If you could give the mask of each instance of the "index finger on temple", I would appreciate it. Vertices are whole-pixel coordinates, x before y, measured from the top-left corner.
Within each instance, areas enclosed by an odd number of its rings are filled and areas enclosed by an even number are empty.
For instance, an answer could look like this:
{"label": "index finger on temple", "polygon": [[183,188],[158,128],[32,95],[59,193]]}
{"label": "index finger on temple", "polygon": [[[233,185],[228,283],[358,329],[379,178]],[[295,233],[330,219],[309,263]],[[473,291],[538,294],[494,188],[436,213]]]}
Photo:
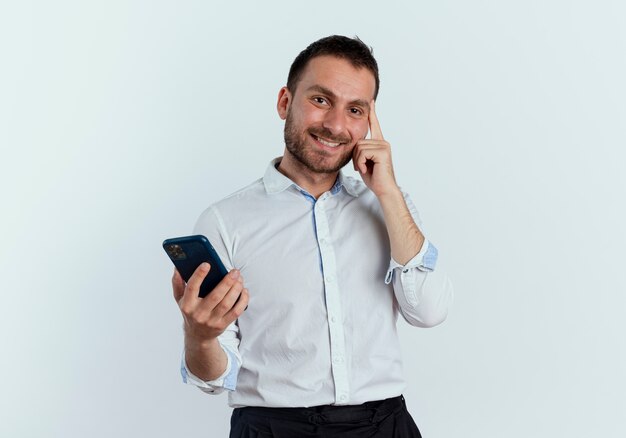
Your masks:
{"label": "index finger on temple", "polygon": [[369,118],[369,125],[370,129],[371,139],[378,140],[384,140],[383,136],[377,116],[375,110],[375,102],[373,99],[370,105]]}

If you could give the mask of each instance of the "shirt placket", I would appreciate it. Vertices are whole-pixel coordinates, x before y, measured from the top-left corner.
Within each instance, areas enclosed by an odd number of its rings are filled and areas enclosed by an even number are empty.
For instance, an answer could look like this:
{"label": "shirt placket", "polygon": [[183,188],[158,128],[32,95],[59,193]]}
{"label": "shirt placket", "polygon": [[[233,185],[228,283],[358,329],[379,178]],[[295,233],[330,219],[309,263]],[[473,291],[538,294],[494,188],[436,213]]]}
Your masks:
{"label": "shirt placket", "polygon": [[331,367],[335,391],[335,404],[340,405],[349,403],[349,386],[344,331],[342,321],[342,315],[340,295],[337,278],[337,267],[334,250],[331,240],[326,207],[329,194],[325,194],[315,204],[314,210],[316,230],[321,259],[325,296],[325,300],[330,338]]}

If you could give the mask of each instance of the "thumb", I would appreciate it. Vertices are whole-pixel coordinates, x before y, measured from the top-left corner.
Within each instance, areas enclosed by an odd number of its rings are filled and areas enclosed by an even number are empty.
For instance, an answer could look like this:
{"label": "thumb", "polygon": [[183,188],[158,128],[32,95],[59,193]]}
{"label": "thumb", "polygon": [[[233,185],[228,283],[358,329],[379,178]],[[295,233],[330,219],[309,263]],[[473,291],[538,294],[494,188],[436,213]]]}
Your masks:
{"label": "thumb", "polygon": [[185,283],[176,268],[172,277],[172,283],[174,299],[175,299],[177,303],[181,300],[184,294],[185,287]]}

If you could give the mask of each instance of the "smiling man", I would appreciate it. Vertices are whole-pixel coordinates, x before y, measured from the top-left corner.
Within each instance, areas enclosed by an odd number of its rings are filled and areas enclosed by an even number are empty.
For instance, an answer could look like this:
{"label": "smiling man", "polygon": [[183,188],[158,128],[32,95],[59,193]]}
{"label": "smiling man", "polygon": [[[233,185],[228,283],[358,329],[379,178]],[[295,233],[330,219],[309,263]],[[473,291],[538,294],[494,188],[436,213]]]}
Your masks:
{"label": "smiling man", "polygon": [[[229,403],[234,409],[231,421],[231,437],[421,437],[420,432],[406,408],[402,392],[406,386],[396,326],[398,315],[415,327],[432,327],[445,320],[452,297],[452,285],[437,265],[438,251],[421,233],[418,214],[408,195],[399,190],[394,174],[389,143],[385,140],[374,108],[379,86],[378,66],[369,48],[356,38],[333,36],[316,41],[299,54],[291,66],[286,86],[278,92],[277,112],[285,122],[283,156],[273,160],[260,180],[209,207],[198,220],[194,233],[206,235],[231,273],[204,299],[198,297],[199,286],[211,267],[202,264],[186,285],[175,271],[173,282],[174,295],[184,317],[185,349],[181,369],[184,381],[212,394],[229,390]],[[346,176],[340,171],[351,161],[361,180]]]}

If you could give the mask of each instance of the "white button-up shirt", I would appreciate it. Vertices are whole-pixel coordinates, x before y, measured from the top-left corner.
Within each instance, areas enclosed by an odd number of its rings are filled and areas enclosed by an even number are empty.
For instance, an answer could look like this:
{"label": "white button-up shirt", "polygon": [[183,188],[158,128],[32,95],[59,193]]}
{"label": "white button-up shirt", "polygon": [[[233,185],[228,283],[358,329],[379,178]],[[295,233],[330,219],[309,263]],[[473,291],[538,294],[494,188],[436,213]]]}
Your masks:
{"label": "white button-up shirt", "polygon": [[[353,405],[400,395],[405,386],[396,322],[400,313],[409,324],[420,327],[430,327],[443,322],[452,299],[452,285],[440,269],[434,270],[438,251],[426,240],[416,256],[403,266],[391,259],[389,240],[380,205],[375,195],[359,180],[340,174],[333,188],[316,199],[278,171],[275,167],[280,159],[276,159],[269,165],[263,178],[209,207],[200,217],[194,233],[205,235],[213,245],[227,269],[238,268],[249,291],[248,309],[218,338],[228,358],[227,370],[217,379],[206,383],[189,372],[183,358],[181,369],[183,380],[209,393],[218,393],[228,388],[230,406],[305,407],[328,404]],[[405,200],[418,227],[421,221],[413,204],[405,194]]]}

